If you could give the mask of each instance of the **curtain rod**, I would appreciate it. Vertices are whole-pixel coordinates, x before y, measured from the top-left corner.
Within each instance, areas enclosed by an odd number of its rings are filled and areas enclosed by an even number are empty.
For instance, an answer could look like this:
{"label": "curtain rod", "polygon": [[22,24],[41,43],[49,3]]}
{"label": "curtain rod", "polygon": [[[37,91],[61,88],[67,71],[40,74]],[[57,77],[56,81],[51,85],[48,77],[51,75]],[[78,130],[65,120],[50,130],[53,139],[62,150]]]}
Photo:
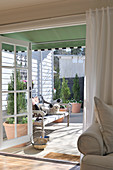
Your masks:
{"label": "curtain rod", "polygon": [[40,42],[32,43],[32,45],[44,44],[55,43],[66,42],[79,41],[86,40],[86,38],[81,38],[77,39],[74,39],[66,40],[52,41],[44,42]]}

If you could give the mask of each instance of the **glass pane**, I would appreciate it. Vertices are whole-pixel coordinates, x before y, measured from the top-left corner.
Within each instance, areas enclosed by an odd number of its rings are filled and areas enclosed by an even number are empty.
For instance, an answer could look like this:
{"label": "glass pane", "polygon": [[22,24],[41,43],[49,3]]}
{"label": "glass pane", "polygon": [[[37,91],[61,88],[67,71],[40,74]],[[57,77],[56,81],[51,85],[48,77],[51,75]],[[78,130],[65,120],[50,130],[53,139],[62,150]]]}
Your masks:
{"label": "glass pane", "polygon": [[2,91],[10,91],[14,90],[14,69],[2,68]]}
{"label": "glass pane", "polygon": [[4,141],[15,138],[15,130],[14,117],[10,117],[10,118],[3,119],[3,141]]}
{"label": "glass pane", "polygon": [[27,113],[27,93],[23,92],[25,93],[17,93],[17,98],[16,96],[17,104],[17,114]]}
{"label": "glass pane", "polygon": [[17,90],[23,90],[27,89],[27,70],[22,70],[24,69],[20,70],[17,70],[16,73],[16,86]]}
{"label": "glass pane", "polygon": [[[28,64],[27,63],[28,59],[27,61],[27,48],[18,46],[16,46],[16,61],[17,61],[16,65],[19,67],[27,67]],[[22,52],[23,51],[25,52]]]}
{"label": "glass pane", "polygon": [[[14,66],[14,46],[13,45],[5,44],[3,42],[2,47],[2,66]],[[10,51],[5,51],[8,50]]]}
{"label": "glass pane", "polygon": [[3,116],[10,115],[14,115],[14,93],[2,93],[2,112]]}
{"label": "glass pane", "polygon": [[17,137],[19,137],[24,136],[28,134],[28,123],[27,125],[28,121],[28,117],[26,116],[21,116],[17,117],[17,124],[18,122],[17,127]]}

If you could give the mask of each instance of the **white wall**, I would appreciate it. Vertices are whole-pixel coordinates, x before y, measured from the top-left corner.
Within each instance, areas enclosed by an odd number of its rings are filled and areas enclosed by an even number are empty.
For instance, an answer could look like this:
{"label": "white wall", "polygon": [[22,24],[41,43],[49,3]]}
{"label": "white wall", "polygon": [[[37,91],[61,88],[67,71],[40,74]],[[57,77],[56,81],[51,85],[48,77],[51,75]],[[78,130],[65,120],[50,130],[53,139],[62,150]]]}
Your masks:
{"label": "white wall", "polygon": [[[52,99],[52,92],[54,80],[53,79],[53,52],[51,51],[43,51],[42,54],[42,94],[45,100],[46,100],[50,102]],[[34,85],[32,92],[32,96],[34,97],[39,95],[40,94],[41,94],[41,81],[40,77],[41,69],[41,51],[33,51],[32,54],[32,78]],[[11,76],[14,71],[13,67],[12,69],[3,68],[2,71],[2,90],[4,91],[8,91],[8,83],[12,82],[11,81]],[[2,66],[13,66],[14,62],[14,54],[10,52],[7,52],[3,51],[2,54]],[[4,115],[7,107],[7,99],[8,93],[3,93],[2,96],[2,110],[4,111]],[[22,52],[22,55],[25,56],[26,54],[26,52]],[[27,71],[25,75],[27,76]],[[23,78],[23,80],[25,80],[24,77]],[[23,74],[23,72],[22,71],[22,76]],[[24,62],[24,59],[23,60]]]}
{"label": "white wall", "polygon": [[[52,98],[53,82],[54,84],[53,75],[53,52],[48,50],[49,51],[36,51],[32,52],[32,79],[34,83],[34,87],[32,91],[32,96],[34,97],[40,95],[41,93],[44,98],[44,99],[51,103]],[[42,59],[42,67],[41,64],[41,57]],[[41,77],[42,74],[42,79]]]}
{"label": "white wall", "polygon": [[79,57],[76,55],[70,55],[66,56],[60,56],[59,59],[59,64],[60,74],[60,78],[64,78],[63,77],[67,78],[71,78],[75,77],[76,73],[77,73],[79,77],[84,77],[85,73],[85,56],[79,56]]}

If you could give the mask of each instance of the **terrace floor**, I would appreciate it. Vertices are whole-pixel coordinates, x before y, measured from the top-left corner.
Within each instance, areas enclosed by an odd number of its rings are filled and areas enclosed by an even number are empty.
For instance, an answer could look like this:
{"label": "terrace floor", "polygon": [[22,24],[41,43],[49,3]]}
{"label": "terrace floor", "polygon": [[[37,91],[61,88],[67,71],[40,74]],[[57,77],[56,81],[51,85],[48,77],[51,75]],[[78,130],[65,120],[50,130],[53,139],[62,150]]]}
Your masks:
{"label": "terrace floor", "polygon": [[50,132],[49,134],[50,140],[47,144],[46,148],[43,150],[38,150],[34,149],[32,145],[31,144],[25,147],[20,148],[16,148],[14,147],[3,150],[1,151],[4,152],[20,155],[25,156],[29,156],[37,158],[44,158],[44,156],[51,152],[58,153],[68,154],[73,155],[80,155],[80,153],[77,148],[77,142],[78,138],[82,132],[83,123],[83,114],[82,112],[80,113],[71,113],[70,118],[70,125],[71,126],[67,127],[66,119],[64,119],[63,123],[59,123],[49,124],[50,125],[46,126],[46,130]]}
{"label": "terrace floor", "polygon": [[54,170],[52,169],[57,170],[80,170],[80,166],[75,165],[71,164],[67,164],[55,163],[43,161],[35,160],[33,160],[21,158],[12,157],[8,156],[4,156],[0,155],[0,170],[11,170],[9,169],[14,170],[18,169],[21,170],[38,170],[36,169],[41,170]]}

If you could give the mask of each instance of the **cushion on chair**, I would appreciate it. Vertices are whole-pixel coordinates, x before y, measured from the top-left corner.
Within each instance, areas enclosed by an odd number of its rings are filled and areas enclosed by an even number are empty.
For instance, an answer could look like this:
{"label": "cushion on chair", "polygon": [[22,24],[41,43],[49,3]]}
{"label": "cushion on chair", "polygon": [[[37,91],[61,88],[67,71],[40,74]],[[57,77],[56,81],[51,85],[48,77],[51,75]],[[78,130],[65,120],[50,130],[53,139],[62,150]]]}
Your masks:
{"label": "cushion on chair", "polygon": [[109,105],[106,104],[98,98],[96,97],[94,97],[94,99],[97,110],[99,120],[98,122],[100,125],[100,129],[102,133],[104,142],[106,146],[107,151],[106,152],[106,153],[110,153],[113,152],[113,107]]}
{"label": "cushion on chair", "polygon": [[87,155],[83,157],[81,164],[81,170],[113,170],[113,154],[109,154],[106,156],[92,155]]}

